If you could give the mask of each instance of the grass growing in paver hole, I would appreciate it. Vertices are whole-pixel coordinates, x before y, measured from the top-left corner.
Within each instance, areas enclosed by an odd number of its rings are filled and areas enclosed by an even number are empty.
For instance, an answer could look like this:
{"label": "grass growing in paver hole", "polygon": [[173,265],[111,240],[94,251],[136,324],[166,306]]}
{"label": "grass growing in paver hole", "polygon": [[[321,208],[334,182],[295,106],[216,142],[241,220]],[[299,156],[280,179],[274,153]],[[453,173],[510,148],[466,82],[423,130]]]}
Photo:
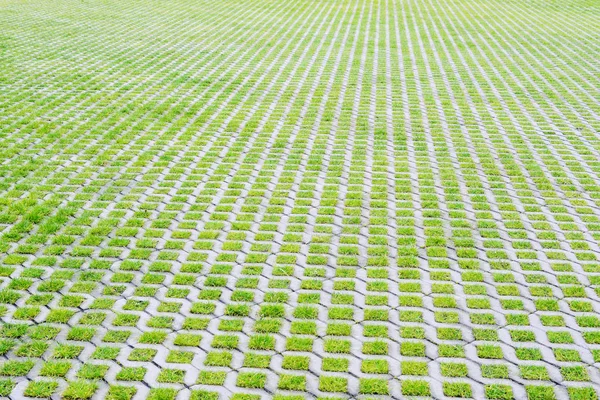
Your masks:
{"label": "grass growing in paver hole", "polygon": [[78,399],[88,399],[92,398],[98,387],[98,384],[94,382],[82,381],[74,381],[69,383],[62,395],[64,399],[73,400]]}
{"label": "grass growing in paver hole", "polygon": [[228,352],[218,352],[214,351],[216,352],[211,352],[207,354],[204,364],[208,366],[229,366],[232,360],[232,354]]}
{"label": "grass growing in paver hole", "polygon": [[157,378],[157,381],[163,383],[183,383],[185,376],[185,371],[178,369],[162,369]]}
{"label": "grass growing in paver hole", "polygon": [[154,388],[150,390],[149,395],[147,398],[150,400],[174,400],[177,394],[177,390],[176,389],[168,388]]}
{"label": "grass growing in paver hole", "polygon": [[449,397],[466,398],[472,398],[472,389],[468,383],[458,382],[443,382],[443,391],[444,395]]}
{"label": "grass growing in paver hole", "polygon": [[341,392],[343,393],[347,391],[348,380],[343,377],[325,376],[321,376],[319,380],[319,390],[325,392]]}
{"label": "grass growing in paver hole", "polygon": [[244,358],[243,367],[262,368],[268,368],[270,364],[271,360],[271,356],[270,355],[251,353],[247,353]]}
{"label": "grass growing in paver hole", "polygon": [[295,375],[281,374],[278,384],[278,388],[283,390],[287,390],[304,391],[306,387],[306,377],[301,375]]}
{"label": "grass growing in paver hole", "polygon": [[11,380],[4,379],[0,379],[0,395],[4,396],[8,396],[12,391],[16,384],[16,383]]}
{"label": "grass growing in paver hole", "polygon": [[199,384],[210,385],[222,385],[226,377],[226,373],[221,371],[201,371],[198,377],[197,381]]}
{"label": "grass growing in paver hole", "polygon": [[264,388],[266,381],[266,374],[261,373],[247,372],[243,372],[238,374],[236,385],[239,387],[248,388]]}
{"label": "grass growing in paver hole", "polygon": [[309,368],[310,358],[306,356],[294,356],[288,355],[290,356],[284,356],[282,362],[282,368],[292,370],[306,370]]}
{"label": "grass growing in paver hole", "polygon": [[107,399],[112,400],[128,400],[132,398],[137,392],[137,388],[131,386],[111,385],[107,394]]}
{"label": "grass growing in paver hole", "polygon": [[384,395],[389,394],[389,389],[387,380],[372,378],[361,378],[359,385],[359,391],[361,394]]}
{"label": "grass growing in paver hole", "polygon": [[80,378],[91,380],[102,379],[105,375],[108,370],[109,366],[108,365],[94,364],[83,364],[76,375]]}
{"label": "grass growing in paver hole", "polygon": [[47,398],[51,396],[56,390],[58,386],[58,383],[53,381],[43,381],[33,381],[29,383],[24,392],[25,396],[37,398]]}
{"label": "grass growing in paver hole", "polygon": [[143,367],[124,367],[117,373],[116,378],[117,380],[126,381],[142,381],[146,374],[147,370]]}

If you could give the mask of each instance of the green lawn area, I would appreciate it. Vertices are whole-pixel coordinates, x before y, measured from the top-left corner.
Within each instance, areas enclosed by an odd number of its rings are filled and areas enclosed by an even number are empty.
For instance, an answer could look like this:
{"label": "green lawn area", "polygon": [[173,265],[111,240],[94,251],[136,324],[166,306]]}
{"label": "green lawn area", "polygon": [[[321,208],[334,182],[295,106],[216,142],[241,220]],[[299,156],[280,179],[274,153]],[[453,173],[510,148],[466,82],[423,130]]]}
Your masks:
{"label": "green lawn area", "polygon": [[600,1],[594,0],[69,0],[0,0],[0,398],[256,400],[450,398],[505,400],[598,400],[600,346]]}

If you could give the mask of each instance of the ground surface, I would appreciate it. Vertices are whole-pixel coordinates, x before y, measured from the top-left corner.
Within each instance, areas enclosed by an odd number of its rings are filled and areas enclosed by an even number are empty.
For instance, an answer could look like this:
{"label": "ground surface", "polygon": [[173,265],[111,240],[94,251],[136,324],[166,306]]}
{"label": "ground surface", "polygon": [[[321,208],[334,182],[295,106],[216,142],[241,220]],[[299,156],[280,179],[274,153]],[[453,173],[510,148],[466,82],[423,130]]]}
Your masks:
{"label": "ground surface", "polygon": [[345,398],[465,397],[496,399],[597,399],[600,377],[600,1],[450,0],[204,1],[200,0],[140,1],[0,1],[0,347],[0,393],[19,400],[28,396],[66,398],[227,400]]}

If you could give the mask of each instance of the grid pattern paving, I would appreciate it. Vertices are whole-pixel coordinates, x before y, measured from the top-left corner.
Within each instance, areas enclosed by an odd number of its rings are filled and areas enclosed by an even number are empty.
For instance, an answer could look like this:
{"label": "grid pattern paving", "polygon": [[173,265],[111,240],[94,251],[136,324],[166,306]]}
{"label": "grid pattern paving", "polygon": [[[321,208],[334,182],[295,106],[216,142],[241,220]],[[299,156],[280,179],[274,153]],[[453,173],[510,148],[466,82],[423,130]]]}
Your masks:
{"label": "grid pattern paving", "polygon": [[595,0],[135,0],[0,0],[0,395],[10,398],[200,400],[435,398],[594,400],[600,392],[600,4]]}

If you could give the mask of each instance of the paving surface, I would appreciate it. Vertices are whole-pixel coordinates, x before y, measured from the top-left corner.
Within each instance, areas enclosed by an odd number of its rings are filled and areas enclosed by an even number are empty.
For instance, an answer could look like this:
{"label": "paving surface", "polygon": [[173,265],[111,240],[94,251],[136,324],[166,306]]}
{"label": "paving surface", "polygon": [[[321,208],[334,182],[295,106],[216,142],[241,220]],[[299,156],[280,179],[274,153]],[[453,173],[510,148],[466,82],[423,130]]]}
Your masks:
{"label": "paving surface", "polygon": [[12,398],[258,400],[472,397],[476,399],[597,400],[600,383],[600,3],[594,0],[261,0],[78,1],[0,0],[0,394]]}

